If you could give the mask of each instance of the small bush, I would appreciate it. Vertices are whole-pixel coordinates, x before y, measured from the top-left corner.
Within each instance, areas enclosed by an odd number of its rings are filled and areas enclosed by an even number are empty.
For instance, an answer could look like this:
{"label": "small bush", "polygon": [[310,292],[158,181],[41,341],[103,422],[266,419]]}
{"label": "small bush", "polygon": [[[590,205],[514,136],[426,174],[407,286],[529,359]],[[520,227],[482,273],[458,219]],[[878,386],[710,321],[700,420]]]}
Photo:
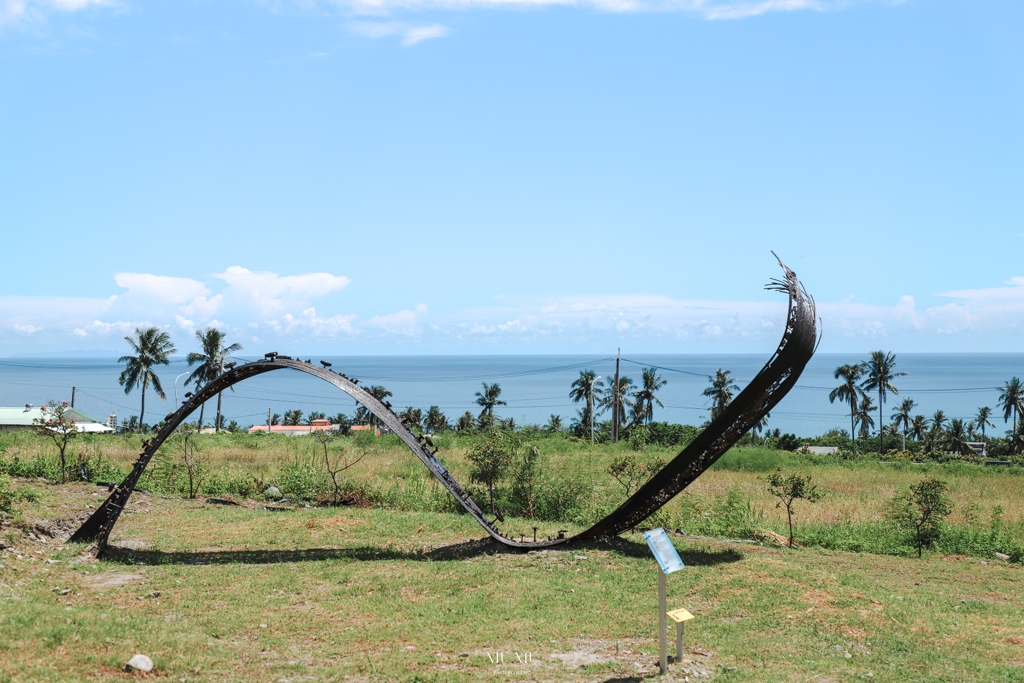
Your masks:
{"label": "small bush", "polygon": [[731,489],[726,495],[713,499],[708,499],[696,496],[684,496],[682,500],[682,508],[678,523],[679,527],[691,534],[742,539],[754,539],[758,534],[758,530],[766,524],[763,514],[755,510],[748,500],[742,497],[738,491]]}
{"label": "small bush", "polygon": [[12,513],[15,499],[14,493],[10,488],[11,482],[10,478],[4,474],[0,474],[0,515],[8,515]]}
{"label": "small bush", "polygon": [[15,489],[12,488],[13,482],[7,475],[0,473],[0,517],[10,516],[15,513],[14,503],[19,501],[34,502],[39,499],[39,493],[35,490],[27,486],[22,486]]}

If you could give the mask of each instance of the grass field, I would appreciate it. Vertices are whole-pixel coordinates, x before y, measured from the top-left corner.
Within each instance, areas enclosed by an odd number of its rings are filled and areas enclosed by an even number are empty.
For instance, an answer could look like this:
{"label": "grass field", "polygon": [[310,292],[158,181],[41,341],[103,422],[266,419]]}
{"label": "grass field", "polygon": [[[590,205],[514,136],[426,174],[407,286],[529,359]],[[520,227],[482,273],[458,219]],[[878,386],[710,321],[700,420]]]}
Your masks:
{"label": "grass field", "polygon": [[[106,496],[106,489],[87,483],[58,484],[33,478],[53,473],[54,452],[31,434],[0,435],[0,466],[9,471],[36,472],[13,487],[33,491],[0,530],[0,682],[125,678],[121,668],[136,651],[154,658],[156,679],[213,681],[502,680],[601,681],[640,680],[657,675],[656,567],[639,533],[601,543],[539,553],[511,553],[486,540],[471,518],[453,513],[450,498],[396,440],[385,437],[368,445],[342,439],[333,446],[366,457],[345,474],[346,481],[367,491],[366,507],[310,508],[293,496],[289,511],[268,511],[255,499],[267,484],[297,491],[323,486],[310,439],[240,435],[203,436],[200,447],[208,482],[199,501],[182,498],[173,446],[165,451],[115,529],[112,551],[99,562],[88,558],[85,547],[60,543]],[[786,681],[1024,681],[1024,591],[1020,549],[1024,543],[1021,472],[960,463],[919,465],[817,458],[765,449],[733,449],[653,521],[688,533],[673,536],[688,568],[669,577],[670,607],[686,607],[698,617],[687,627],[687,657],[670,669],[672,680]],[[553,489],[576,486],[575,524],[562,519],[509,519],[503,530],[552,536],[559,527],[572,531],[622,501],[624,491],[606,472],[609,463],[628,452],[623,445],[596,447],[560,436],[533,440],[543,455],[540,482]],[[922,559],[883,522],[886,504],[898,492],[927,475],[948,481],[955,507],[942,543]],[[799,549],[720,540],[762,538],[760,528],[785,533],[785,520],[760,477],[777,469],[810,474],[826,496],[816,504],[797,502]],[[98,476],[119,477],[139,453],[140,437],[86,438],[76,445]],[[467,453],[477,440],[446,436],[440,455],[462,482],[469,484]],[[641,457],[670,459],[675,449],[648,448]],[[205,503],[208,494],[236,500],[235,506]],[[1008,564],[993,557],[1000,548],[1013,556]]]}
{"label": "grass field", "polygon": [[[137,651],[153,657],[158,679],[227,681],[512,680],[590,681],[641,680],[657,674],[656,566],[637,533],[615,541],[540,553],[508,553],[486,540],[466,515],[363,509],[305,509],[277,512],[136,494],[111,539],[122,547],[99,562],[83,558],[84,547],[34,540],[9,525],[0,534],[8,548],[0,553],[0,681],[122,680],[121,666]],[[687,658],[670,667],[670,680],[776,681],[1024,681],[1022,567],[982,559],[930,554],[925,560],[681,539],[676,542],[688,568],[669,577],[670,607],[686,607],[697,616],[687,630]],[[94,485],[42,485],[38,502],[21,504],[23,524],[84,515],[102,499]]]}

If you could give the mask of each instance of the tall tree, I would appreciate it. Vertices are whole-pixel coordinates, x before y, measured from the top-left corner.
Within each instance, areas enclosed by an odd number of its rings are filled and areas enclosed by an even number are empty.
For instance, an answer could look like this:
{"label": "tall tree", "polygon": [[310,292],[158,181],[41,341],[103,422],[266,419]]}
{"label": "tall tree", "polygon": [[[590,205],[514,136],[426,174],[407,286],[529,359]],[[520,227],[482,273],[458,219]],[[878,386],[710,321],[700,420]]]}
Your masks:
{"label": "tall tree", "polygon": [[614,379],[611,380],[608,389],[598,403],[599,407],[603,410],[614,410],[614,405],[618,396],[619,424],[625,424],[627,416],[627,409],[632,407],[633,402],[629,397],[630,390],[633,384],[632,378],[621,376],[619,380],[617,391],[614,385]]}
{"label": "tall tree", "polygon": [[655,393],[668,383],[657,374],[656,368],[651,367],[642,369],[642,379],[640,388],[634,395],[634,417],[639,416],[648,424],[653,421],[654,403],[661,407],[665,407]]}
{"label": "tall tree", "polygon": [[403,411],[397,414],[401,421],[411,428],[413,426],[420,428],[423,417],[423,413],[422,409],[409,406]]}
{"label": "tall tree", "polygon": [[894,410],[892,417],[894,425],[898,426],[902,426],[902,451],[906,451],[906,438],[908,430],[913,420],[912,411],[916,406],[916,402],[909,398],[903,400],[900,406]]}
{"label": "tall tree", "polygon": [[969,454],[975,456],[975,451],[968,445],[969,439],[966,427],[962,419],[951,419],[949,430],[946,435],[945,444],[949,452],[955,453],[961,455]]}
{"label": "tall tree", "polygon": [[579,429],[583,431],[589,430],[593,443],[593,425],[595,414],[595,403],[599,406],[603,405],[604,385],[592,370],[580,371],[579,377],[571,383],[570,398],[575,402],[585,401],[585,407],[579,412],[578,419]]}
{"label": "tall tree", "polygon": [[1003,409],[1004,423],[1009,420],[1012,415],[1013,420],[1012,427],[1012,434],[1017,435],[1018,416],[1024,401],[1024,388],[1021,384],[1020,379],[1014,376],[1011,380],[1005,383],[1003,390],[998,399],[998,403]]}
{"label": "tall tree", "polygon": [[[393,396],[392,392],[383,386],[379,385],[372,385],[367,390],[374,398],[383,403],[386,398]],[[366,410],[366,418],[371,428],[375,429],[384,425],[377,416],[368,410]]]}
{"label": "tall tree", "polygon": [[860,426],[860,437],[865,440],[870,437],[870,428],[874,426],[874,420],[871,414],[874,408],[873,399],[868,394],[863,394],[858,408],[857,421]]}
{"label": "tall tree", "polygon": [[475,425],[475,419],[473,415],[470,411],[466,411],[463,415],[459,417],[456,423],[455,428],[456,431],[472,430]]}
{"label": "tall tree", "polygon": [[717,418],[731,402],[734,393],[737,389],[736,381],[731,376],[731,371],[726,371],[718,368],[714,377],[709,379],[711,386],[706,388],[701,394],[708,397],[712,400],[712,406],[710,411],[712,421]]}
{"label": "tall tree", "polygon": [[981,430],[982,440],[985,441],[985,430],[986,426],[990,427],[994,426],[989,419],[991,416],[991,408],[985,406],[979,408],[977,415],[972,423],[974,427]]}
{"label": "tall tree", "polygon": [[[195,330],[195,337],[201,348],[201,352],[192,352],[187,355],[187,362],[189,367],[197,365],[196,369],[186,379],[185,385],[194,382],[198,389],[213,381],[224,372],[224,365],[227,357],[243,349],[237,342],[230,345],[225,345],[225,334],[216,328],[211,327],[204,330]],[[217,412],[214,430],[219,431],[221,419],[222,392],[218,392]],[[200,411],[199,428],[202,429],[205,406],[205,400]]]}
{"label": "tall tree", "polygon": [[910,429],[910,434],[918,443],[927,437],[928,421],[926,417],[922,415],[916,415],[912,421]]}
{"label": "tall tree", "polygon": [[424,425],[426,432],[434,434],[447,431],[449,427],[448,419],[437,405],[431,405],[424,420]]}
{"label": "tall tree", "polygon": [[851,439],[856,442],[856,430],[858,403],[863,392],[858,385],[863,375],[863,367],[859,364],[839,366],[834,373],[834,379],[842,379],[843,383],[831,391],[829,395],[830,404],[838,400],[847,402],[850,406],[851,424]]}
{"label": "tall tree", "polygon": [[483,383],[483,392],[476,392],[476,404],[482,407],[479,420],[484,421],[493,429],[495,421],[494,408],[499,405],[507,405],[505,401],[500,400],[501,389],[498,383],[491,384]]}
{"label": "tall tree", "polygon": [[140,427],[144,424],[145,396],[146,390],[151,384],[156,394],[163,400],[167,399],[157,374],[152,370],[155,365],[169,365],[169,356],[177,351],[168,333],[156,327],[141,328],[136,328],[134,335],[126,336],[125,340],[135,355],[126,355],[119,358],[118,362],[126,365],[119,377],[119,384],[123,386],[127,395],[136,387],[141,388],[141,406],[139,420]]}
{"label": "tall tree", "polygon": [[896,371],[895,355],[891,352],[887,353],[879,350],[871,353],[869,360],[863,363],[866,377],[861,386],[862,390],[869,391],[874,390],[878,392],[879,400],[879,424],[880,428],[879,441],[879,454],[883,453],[883,443],[884,439],[881,430],[883,422],[882,412],[887,392],[891,392],[898,395],[898,391],[891,381],[908,373]]}

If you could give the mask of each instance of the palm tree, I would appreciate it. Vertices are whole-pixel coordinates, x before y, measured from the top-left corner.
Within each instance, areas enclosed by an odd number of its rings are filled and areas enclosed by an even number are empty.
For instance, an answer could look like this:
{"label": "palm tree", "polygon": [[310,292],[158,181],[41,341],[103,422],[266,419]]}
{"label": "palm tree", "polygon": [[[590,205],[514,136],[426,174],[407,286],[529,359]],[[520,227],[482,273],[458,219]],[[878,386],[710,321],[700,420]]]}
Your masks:
{"label": "palm tree", "polygon": [[485,417],[491,429],[494,429],[494,408],[499,405],[507,405],[506,402],[499,400],[501,390],[498,383],[491,384],[483,383],[483,392],[476,392],[476,404],[482,407],[480,418],[482,423]]}
{"label": "palm tree", "polygon": [[150,384],[162,400],[167,399],[158,377],[153,371],[153,365],[169,365],[168,356],[177,351],[167,332],[162,331],[155,327],[136,328],[134,335],[124,337],[135,355],[126,355],[119,358],[118,362],[126,365],[119,377],[119,383],[124,386],[126,395],[134,388],[141,387],[141,407],[139,419],[140,426],[144,423],[145,393]]}
{"label": "palm tree", "polygon": [[712,406],[710,410],[711,420],[715,420],[730,403],[734,392],[737,388],[735,379],[731,378],[731,371],[726,371],[718,369],[714,377],[709,379],[711,386],[705,389],[702,394],[712,399]]}
{"label": "palm tree", "polygon": [[409,406],[398,415],[401,421],[411,428],[414,426],[419,428],[423,418],[423,414],[422,409]]}
{"label": "palm tree", "polygon": [[768,418],[770,417],[770,413],[771,412],[767,413],[759,420],[752,426],[750,431],[756,436],[760,435],[762,431],[766,429],[768,424]]}
{"label": "palm tree", "polygon": [[649,424],[653,419],[653,411],[655,402],[660,407],[665,407],[654,393],[668,383],[657,375],[656,368],[651,367],[642,369],[642,381],[641,388],[633,395],[635,400],[633,413],[634,423],[637,423],[637,418]]}
{"label": "palm tree", "polygon": [[969,439],[965,425],[962,419],[952,419],[950,423],[950,427],[946,435],[945,444],[950,452],[962,455],[965,454],[975,454],[974,450],[968,444]]}
{"label": "palm tree", "polygon": [[945,425],[948,420],[941,409],[935,411],[931,420],[931,428],[934,433],[945,433]]}
{"label": "palm tree", "polygon": [[863,369],[861,364],[839,366],[835,371],[834,375],[835,379],[844,379],[843,383],[831,391],[829,395],[830,404],[838,400],[845,401],[850,405],[851,417],[851,439],[856,442],[856,427],[858,402],[863,392],[857,384],[862,377]]}
{"label": "palm tree", "polygon": [[[356,422],[361,424],[363,423],[368,424],[373,430],[383,425],[377,416],[361,405],[356,412],[356,419],[365,422]],[[386,398],[393,396],[392,392],[384,387],[379,385],[372,385],[367,390],[374,398],[383,403]]]}
{"label": "palm tree", "polygon": [[555,414],[551,414],[549,420],[549,421],[545,428],[547,432],[555,433],[563,431],[563,422],[561,416]]}
{"label": "palm tree", "polygon": [[894,425],[898,426],[902,424],[902,451],[906,451],[906,436],[913,419],[911,412],[916,406],[916,402],[909,398],[903,400],[900,406],[893,412],[892,417]]}
{"label": "palm tree", "polygon": [[426,417],[424,421],[424,426],[427,432],[434,434],[449,430],[448,420],[444,414],[437,405],[431,405],[428,410]]}
{"label": "palm tree", "polygon": [[870,435],[870,428],[875,425],[871,412],[874,409],[873,400],[869,395],[863,394],[858,408],[857,421],[860,425],[860,434],[862,439],[866,440]]}
{"label": "palm tree", "polygon": [[[896,372],[895,356],[892,352],[886,353],[880,350],[871,353],[870,359],[862,364],[866,377],[861,387],[864,391],[877,390],[879,397],[879,425],[882,425],[882,411],[887,391],[898,395],[898,391],[892,383],[896,377],[908,375],[906,372]],[[880,431],[879,453],[883,454],[883,437]]]}
{"label": "palm tree", "polygon": [[629,397],[629,391],[633,384],[631,378],[623,376],[619,378],[618,388],[617,392],[616,390],[614,379],[611,380],[609,387],[602,398],[598,401],[598,405],[601,410],[613,410],[617,395],[618,397],[619,424],[625,424],[627,415],[627,408],[632,408],[633,402]]}
{"label": "palm tree", "polygon": [[[225,334],[218,329],[211,327],[205,330],[195,330],[195,337],[202,351],[189,353],[187,357],[188,367],[198,364],[197,368],[187,378],[185,384],[195,382],[197,389],[213,381],[224,372],[224,364],[227,357],[243,349],[238,342],[225,347]],[[219,431],[221,420],[221,414],[222,392],[218,392],[217,413],[215,424],[215,431]],[[199,426],[202,430],[205,405],[205,400],[201,407]]]}
{"label": "palm tree", "polygon": [[985,439],[985,426],[994,427],[994,425],[990,422],[989,418],[991,415],[991,408],[986,406],[978,408],[978,413],[973,422],[973,426],[976,428],[980,428],[983,442]]}
{"label": "palm tree", "polygon": [[1018,415],[1024,402],[1024,388],[1022,388],[1020,380],[1014,376],[1010,381],[1005,383],[1004,388],[998,399],[998,403],[1004,410],[1004,423],[1009,420],[1012,414],[1013,420],[1013,425],[1012,434],[1017,434]]}
{"label": "palm tree", "polygon": [[475,419],[470,411],[466,411],[463,415],[458,418],[455,427],[456,431],[472,430],[475,425]]}
{"label": "palm tree", "polygon": [[591,440],[593,444],[593,427],[595,398],[599,406],[603,404],[602,396],[604,395],[603,384],[593,371],[589,370],[580,371],[580,376],[571,384],[570,397],[575,402],[586,401],[585,408],[579,412],[579,423],[582,430],[590,429],[591,435]]}
{"label": "palm tree", "polygon": [[928,419],[922,415],[917,415],[912,420],[910,428],[910,435],[917,441],[921,441],[927,437]]}

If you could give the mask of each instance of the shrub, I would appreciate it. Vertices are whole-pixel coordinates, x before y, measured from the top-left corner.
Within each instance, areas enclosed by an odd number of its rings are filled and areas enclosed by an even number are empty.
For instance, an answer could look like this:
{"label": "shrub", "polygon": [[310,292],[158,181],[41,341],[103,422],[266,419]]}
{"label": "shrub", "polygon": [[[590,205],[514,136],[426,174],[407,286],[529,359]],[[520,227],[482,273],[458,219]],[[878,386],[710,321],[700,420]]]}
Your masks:
{"label": "shrub", "polygon": [[624,487],[627,497],[631,496],[655,474],[665,466],[665,462],[660,458],[655,458],[649,462],[641,460],[638,456],[630,454],[616,458],[608,468],[607,473],[613,477],[618,483]]}
{"label": "shrub", "polygon": [[891,502],[888,517],[902,528],[910,532],[912,542],[917,551],[918,557],[921,557],[923,548],[933,546],[941,537],[944,520],[953,509],[953,504],[948,495],[949,490],[946,482],[933,478],[928,478],[916,484],[912,484],[907,492],[900,494]]}
{"label": "shrub", "polygon": [[736,489],[731,489],[725,495],[711,500],[696,496],[683,496],[681,503],[682,508],[678,523],[681,528],[692,534],[743,539],[753,539],[759,534],[758,529],[764,525],[764,518]]}
{"label": "shrub", "polygon": [[10,489],[11,479],[4,474],[0,474],[0,515],[9,515],[13,510],[13,504],[15,499],[13,491]]}
{"label": "shrub", "polygon": [[769,475],[764,479],[768,485],[768,490],[771,495],[779,499],[778,506],[786,505],[789,534],[789,546],[794,548],[793,513],[793,506],[796,500],[803,499],[813,503],[820,499],[822,494],[818,492],[816,486],[810,483],[811,477],[806,475],[794,474],[784,478],[779,471]]}

